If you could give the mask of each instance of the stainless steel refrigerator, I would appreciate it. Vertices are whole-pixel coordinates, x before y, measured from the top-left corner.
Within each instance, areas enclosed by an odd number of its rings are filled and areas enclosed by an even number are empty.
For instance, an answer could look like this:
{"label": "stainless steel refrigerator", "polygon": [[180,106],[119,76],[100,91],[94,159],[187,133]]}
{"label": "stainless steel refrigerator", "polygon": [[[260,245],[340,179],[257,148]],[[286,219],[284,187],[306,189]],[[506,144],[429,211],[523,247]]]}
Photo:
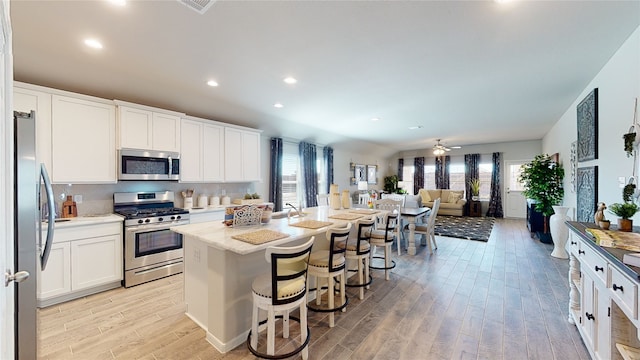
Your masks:
{"label": "stainless steel refrigerator", "polygon": [[[35,111],[30,113],[14,112],[15,155],[15,217],[14,221],[15,231],[15,264],[16,274],[14,274],[16,327],[16,358],[22,360],[37,358],[37,313],[36,306],[38,268],[45,269],[53,239],[55,214],[55,206],[52,188],[44,164],[37,163],[36,150],[36,124]],[[46,214],[47,238],[43,239],[42,214]]]}

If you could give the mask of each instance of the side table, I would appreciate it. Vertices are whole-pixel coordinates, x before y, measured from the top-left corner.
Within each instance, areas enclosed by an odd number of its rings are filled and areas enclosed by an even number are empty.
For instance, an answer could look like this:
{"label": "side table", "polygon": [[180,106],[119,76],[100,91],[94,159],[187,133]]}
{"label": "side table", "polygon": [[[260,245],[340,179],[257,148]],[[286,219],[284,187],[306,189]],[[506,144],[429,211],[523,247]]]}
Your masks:
{"label": "side table", "polygon": [[481,207],[481,202],[479,201],[470,200],[469,203],[469,216],[474,217],[480,217],[482,212]]}

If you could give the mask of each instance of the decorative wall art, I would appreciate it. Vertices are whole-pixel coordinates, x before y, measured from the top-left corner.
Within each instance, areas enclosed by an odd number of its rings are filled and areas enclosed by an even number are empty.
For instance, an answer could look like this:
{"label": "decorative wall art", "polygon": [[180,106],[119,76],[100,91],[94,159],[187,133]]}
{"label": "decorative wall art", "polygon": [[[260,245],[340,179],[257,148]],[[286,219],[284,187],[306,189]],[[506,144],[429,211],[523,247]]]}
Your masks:
{"label": "decorative wall art", "polygon": [[367,165],[367,180],[368,184],[377,184],[377,165]]}
{"label": "decorative wall art", "polygon": [[577,158],[577,141],[575,141],[571,143],[570,157],[570,173],[571,189],[570,187],[571,192],[575,193],[576,191],[577,185],[576,180]]}
{"label": "decorative wall art", "polygon": [[597,194],[598,166],[592,166],[590,167],[582,167],[577,169],[577,217],[576,221],[581,222],[593,222],[596,209]]}
{"label": "decorative wall art", "polygon": [[586,96],[577,106],[577,158],[579,162],[598,159],[598,88],[596,88]]}
{"label": "decorative wall art", "polygon": [[365,181],[367,180],[367,176],[366,167],[365,165],[357,164],[356,164],[354,168],[354,176],[352,179],[352,185],[357,185],[359,181]]}

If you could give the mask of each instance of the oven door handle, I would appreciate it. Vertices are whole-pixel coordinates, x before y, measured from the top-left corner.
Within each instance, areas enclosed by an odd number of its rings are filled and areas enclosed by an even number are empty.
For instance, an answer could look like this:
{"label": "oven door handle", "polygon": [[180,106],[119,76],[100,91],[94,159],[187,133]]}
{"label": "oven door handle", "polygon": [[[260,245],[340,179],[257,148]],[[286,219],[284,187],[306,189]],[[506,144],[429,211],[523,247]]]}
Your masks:
{"label": "oven door handle", "polygon": [[136,225],[125,229],[127,233],[135,233],[142,232],[150,230],[156,230],[169,229],[170,227],[189,224],[189,221],[178,221],[180,222],[164,223],[146,224],[140,225]]}

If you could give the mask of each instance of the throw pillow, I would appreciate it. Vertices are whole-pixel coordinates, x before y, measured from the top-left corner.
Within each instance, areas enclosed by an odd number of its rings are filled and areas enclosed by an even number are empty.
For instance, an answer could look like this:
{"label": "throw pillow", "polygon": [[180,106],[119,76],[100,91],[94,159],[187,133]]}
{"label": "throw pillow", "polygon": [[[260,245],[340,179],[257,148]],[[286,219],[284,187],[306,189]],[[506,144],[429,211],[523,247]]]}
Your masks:
{"label": "throw pillow", "polygon": [[431,202],[432,202],[432,200],[430,196],[428,191],[424,189],[422,189],[419,191],[419,195],[420,195],[422,199],[422,203]]}
{"label": "throw pillow", "polygon": [[451,191],[449,195],[449,197],[448,202],[451,203],[455,204],[456,203],[461,199],[462,199],[463,194],[462,191]]}

